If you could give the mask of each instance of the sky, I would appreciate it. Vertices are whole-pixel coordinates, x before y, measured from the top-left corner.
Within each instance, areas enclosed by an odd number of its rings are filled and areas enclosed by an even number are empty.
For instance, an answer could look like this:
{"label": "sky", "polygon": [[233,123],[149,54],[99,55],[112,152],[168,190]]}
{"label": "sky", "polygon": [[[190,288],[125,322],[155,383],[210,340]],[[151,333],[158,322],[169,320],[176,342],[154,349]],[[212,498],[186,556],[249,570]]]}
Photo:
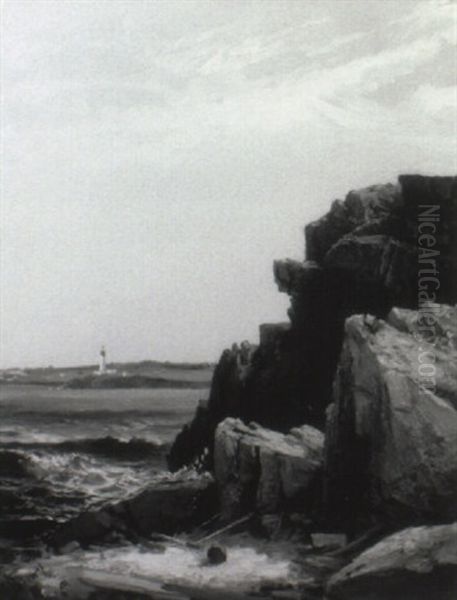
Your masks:
{"label": "sky", "polygon": [[457,173],[457,5],[454,1],[364,0],[79,0],[2,1],[2,85],[0,367],[94,364],[102,342],[107,347],[108,361],[144,360],[215,361],[225,347],[245,339],[257,342],[259,323],[287,320],[288,298],[277,291],[271,271],[274,258],[304,258],[303,225],[325,213],[334,198],[343,198],[349,190],[396,180],[399,173],[450,174]]}

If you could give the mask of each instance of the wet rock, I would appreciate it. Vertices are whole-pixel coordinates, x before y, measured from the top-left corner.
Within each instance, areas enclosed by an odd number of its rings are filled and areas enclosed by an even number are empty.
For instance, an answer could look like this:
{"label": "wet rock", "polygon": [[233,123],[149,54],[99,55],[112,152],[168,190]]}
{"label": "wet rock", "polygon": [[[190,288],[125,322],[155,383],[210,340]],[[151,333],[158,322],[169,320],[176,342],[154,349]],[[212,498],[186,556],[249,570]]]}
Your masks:
{"label": "wet rock", "polygon": [[262,533],[270,539],[275,539],[280,531],[282,524],[282,519],[281,515],[273,513],[275,514],[267,514],[261,515],[260,523],[262,528]]}
{"label": "wet rock", "polygon": [[433,369],[435,374],[435,387],[430,391],[418,377],[423,341],[418,334],[423,314],[397,309],[384,321],[355,316],[346,321],[346,337],[335,383],[336,404],[329,410],[326,439],[325,478],[327,513],[351,520],[353,515],[370,515],[380,519],[393,519],[411,523],[418,519],[446,520],[457,518],[457,308],[436,304],[434,311]]}
{"label": "wet rock", "polygon": [[[177,435],[173,443],[167,456],[167,461],[169,469],[174,472],[185,466],[190,465],[201,457],[205,451],[212,443],[212,438],[216,424],[215,419],[208,407],[207,403],[202,403],[197,408],[194,416],[191,422],[185,425]],[[208,463],[208,468],[212,465]]]}
{"label": "wet rock", "polygon": [[77,551],[81,549],[81,547],[79,543],[75,541],[71,541],[59,549],[60,554],[64,555],[65,554],[69,554]]}
{"label": "wet rock", "polygon": [[[0,598],[7,600],[44,600],[49,597],[43,594],[40,587],[33,577],[20,577],[14,578],[7,575],[2,575],[0,578]],[[48,599],[53,600],[53,598]]]}
{"label": "wet rock", "polygon": [[213,544],[208,548],[207,553],[207,557],[209,565],[216,565],[221,564],[227,560],[227,550],[222,546],[218,544]]}
{"label": "wet rock", "polygon": [[83,548],[96,543],[102,543],[114,534],[120,534],[133,541],[137,541],[152,533],[172,534],[190,529],[198,525],[216,510],[216,492],[213,478],[208,473],[197,477],[185,476],[180,478],[158,482],[129,499],[97,510],[84,513],[62,525],[51,537],[50,544],[54,547],[61,548],[76,540]]}
{"label": "wet rock", "polygon": [[88,545],[100,542],[115,529],[115,519],[108,511],[108,509],[101,509],[97,511],[89,511],[82,514],[64,524],[53,534],[51,544],[57,548],[62,549],[75,542],[80,543],[83,547],[87,547]]}
{"label": "wet rock", "polygon": [[311,538],[312,544],[315,549],[328,551],[342,548],[347,545],[347,537],[345,534],[337,533],[312,533]]}
{"label": "wet rock", "polygon": [[25,456],[20,453],[13,451],[0,451],[0,476],[4,477],[21,478],[31,476],[31,463]]}
{"label": "wet rock", "polygon": [[49,531],[52,531],[55,527],[55,521],[51,518],[35,516],[19,517],[11,517],[3,519],[0,519],[0,530],[2,537],[17,540],[24,541],[44,534]]}
{"label": "wet rock", "polygon": [[322,465],[324,440],[321,432],[309,426],[294,429],[286,435],[263,428],[255,424],[246,427],[240,420],[228,418],[217,427],[215,439],[215,475],[219,490],[222,517],[230,519],[255,509],[263,514],[269,514],[284,510],[294,511],[298,506],[303,511]]}
{"label": "wet rock", "polygon": [[153,532],[171,534],[181,531],[185,531],[207,519],[213,514],[217,506],[216,501],[216,491],[213,478],[208,474],[204,474],[198,477],[173,481],[166,481],[155,484],[121,505],[129,516],[129,522],[135,530],[144,535]]}
{"label": "wet rock", "polygon": [[407,598],[418,600],[454,600],[457,587],[457,523],[432,527],[417,527],[404,530],[386,538],[359,556],[331,578],[327,586],[327,595],[330,600],[403,600]]}

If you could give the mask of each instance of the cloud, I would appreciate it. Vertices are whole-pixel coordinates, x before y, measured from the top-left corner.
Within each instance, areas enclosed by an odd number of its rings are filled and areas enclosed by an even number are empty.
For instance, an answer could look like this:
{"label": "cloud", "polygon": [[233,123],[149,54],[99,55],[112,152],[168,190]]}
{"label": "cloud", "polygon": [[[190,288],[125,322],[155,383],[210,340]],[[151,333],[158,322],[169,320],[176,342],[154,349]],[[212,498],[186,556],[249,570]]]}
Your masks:
{"label": "cloud", "polygon": [[[324,211],[330,199],[352,187],[394,178],[399,170],[447,172],[455,166],[456,143],[452,128],[455,120],[455,7],[446,2],[369,2],[316,2],[261,1],[257,2],[141,2],[20,2],[5,2],[4,39],[4,185],[3,214],[5,271],[4,321],[8,326],[6,350],[12,359],[26,354],[37,363],[65,344],[52,320],[56,314],[77,348],[70,356],[84,356],[88,339],[122,329],[139,335],[113,334],[109,344],[120,357],[148,355],[147,336],[154,339],[158,358],[215,358],[225,342],[255,334],[258,320],[283,319],[286,300],[276,294],[268,276],[272,258],[287,255],[302,256],[302,223]],[[21,341],[21,323],[29,327],[37,352]],[[85,326],[75,332],[73,314],[84,315]],[[200,332],[183,341],[182,333],[197,324]],[[25,300],[15,302],[27,285]],[[167,336],[159,324],[167,323]]]}

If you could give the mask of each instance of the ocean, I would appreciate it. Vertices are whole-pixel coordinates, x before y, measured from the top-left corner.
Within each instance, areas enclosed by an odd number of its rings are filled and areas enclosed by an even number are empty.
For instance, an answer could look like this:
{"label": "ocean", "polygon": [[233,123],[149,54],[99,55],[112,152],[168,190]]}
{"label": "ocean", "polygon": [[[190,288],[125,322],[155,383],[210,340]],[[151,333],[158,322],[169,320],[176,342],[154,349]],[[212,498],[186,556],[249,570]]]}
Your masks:
{"label": "ocean", "polygon": [[90,507],[94,507],[132,494],[166,470],[166,453],[178,430],[191,418],[199,399],[208,393],[203,389],[127,389],[71,390],[29,385],[3,385],[0,389],[0,564],[10,562],[20,553],[32,550],[34,537],[45,534],[59,523]]}

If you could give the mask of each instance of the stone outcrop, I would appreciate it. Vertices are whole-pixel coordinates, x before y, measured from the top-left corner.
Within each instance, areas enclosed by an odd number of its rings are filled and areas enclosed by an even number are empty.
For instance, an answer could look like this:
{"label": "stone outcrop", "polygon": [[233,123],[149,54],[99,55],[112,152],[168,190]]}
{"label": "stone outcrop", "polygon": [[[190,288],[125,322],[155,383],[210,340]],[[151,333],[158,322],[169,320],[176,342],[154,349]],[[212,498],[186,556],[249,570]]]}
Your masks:
{"label": "stone outcrop", "polygon": [[252,357],[257,347],[244,340],[241,345],[235,344],[231,348],[224,351],[214,371],[209,398],[207,402],[200,402],[195,415],[190,424],[186,425],[177,436],[168,456],[168,462],[170,469],[174,471],[199,459],[203,454],[206,448],[210,449],[210,461],[205,466],[212,467],[212,453],[214,432],[218,423],[228,416],[234,415],[239,416],[242,410],[246,381],[249,372]]}
{"label": "stone outcrop", "polygon": [[265,429],[254,423],[245,426],[239,419],[228,418],[218,425],[215,436],[214,465],[215,476],[219,491],[220,507],[223,518],[232,519],[253,511],[263,514],[300,511],[310,504],[322,467],[324,438],[321,432],[309,426],[292,429],[287,435]]}
{"label": "stone outcrop", "polygon": [[[361,316],[354,316],[347,320],[345,341],[335,381],[335,404],[329,408],[326,437],[326,498],[328,513],[345,521],[366,517],[411,522],[457,519],[457,308],[443,305],[429,306],[428,313],[394,308],[385,321]],[[434,324],[434,343],[424,355],[425,342],[420,335],[425,322]],[[434,388],[430,389],[430,380],[421,378],[421,364],[434,372]]]}
{"label": "stone outcrop", "polygon": [[306,242],[306,255],[309,260],[322,262],[326,254],[338,240],[352,232],[359,231],[363,226],[366,233],[368,224],[379,233],[382,225],[386,229],[391,230],[402,205],[402,191],[400,185],[386,184],[388,185],[376,185],[360,190],[349,192],[344,202],[340,200],[334,200],[329,213],[317,221],[308,224],[305,228]]}
{"label": "stone outcrop", "polygon": [[[371,314],[384,319],[393,307],[417,309],[426,292],[418,293],[418,279],[423,269],[436,268],[440,281],[431,300],[451,304],[457,302],[457,177],[427,177],[416,175],[400,176],[397,184],[378,185],[350,192],[344,200],[336,200],[327,215],[305,227],[306,249],[306,262],[284,260],[274,262],[274,274],[279,290],[290,295],[289,324],[262,326],[259,347],[253,347],[245,358],[246,364],[240,369],[240,348],[225,351],[215,372],[207,409],[199,412],[191,425],[178,437],[170,455],[170,467],[177,468],[192,461],[207,447],[211,458],[214,433],[217,424],[227,416],[256,421],[263,426],[283,432],[305,423],[324,430],[327,406],[333,401],[332,385],[343,341],[345,320],[353,314]],[[437,246],[419,249],[418,234],[432,233]],[[429,250],[439,251],[431,258]]]}
{"label": "stone outcrop", "polygon": [[210,517],[216,506],[216,492],[213,478],[208,473],[197,477],[183,475],[175,479],[156,482],[132,497],[112,505],[108,505],[96,510],[90,510],[63,524],[51,535],[50,543],[53,547],[60,548],[74,541],[85,547],[95,543],[102,543],[114,535],[120,535],[135,541],[152,533],[172,534],[195,527]]}
{"label": "stone outcrop", "polygon": [[410,528],[391,535],[363,553],[331,578],[327,586],[327,600],[403,600],[407,599],[422,600],[454,600],[457,587],[457,523],[448,525]]}

